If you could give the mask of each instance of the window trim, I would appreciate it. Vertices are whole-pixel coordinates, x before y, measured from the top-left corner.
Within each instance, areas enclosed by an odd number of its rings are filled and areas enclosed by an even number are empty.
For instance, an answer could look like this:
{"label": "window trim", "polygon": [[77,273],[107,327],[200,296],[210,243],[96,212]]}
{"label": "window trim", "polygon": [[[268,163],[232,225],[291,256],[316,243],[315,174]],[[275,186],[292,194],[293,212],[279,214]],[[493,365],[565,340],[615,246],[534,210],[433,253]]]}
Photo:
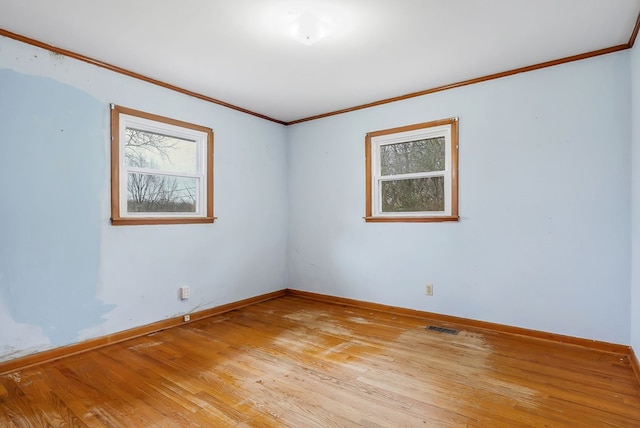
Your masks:
{"label": "window trim", "polygon": [[[458,209],[458,117],[445,119],[382,130],[367,133],[365,139],[365,218],[365,222],[446,222],[459,220]],[[450,158],[445,171],[449,173],[451,190],[450,195],[450,202],[451,212],[446,215],[419,215],[400,213],[387,213],[383,215],[375,213],[374,204],[376,199],[373,193],[378,188],[373,184],[375,167],[373,163],[376,158],[372,152],[374,144],[373,139],[377,137],[386,136],[414,131],[425,130],[442,126],[450,126]],[[399,135],[398,143],[402,141]]]}
{"label": "window trim", "polygon": [[[111,109],[111,224],[116,225],[145,225],[178,224],[213,223],[215,219],[213,212],[213,130],[206,127],[128,108],[112,104]],[[204,206],[203,215],[178,216],[163,214],[156,216],[147,216],[139,215],[133,216],[121,215],[121,176],[124,166],[121,154],[120,139],[120,115],[126,115],[141,119],[186,129],[206,134],[205,163],[205,188],[202,197]]]}

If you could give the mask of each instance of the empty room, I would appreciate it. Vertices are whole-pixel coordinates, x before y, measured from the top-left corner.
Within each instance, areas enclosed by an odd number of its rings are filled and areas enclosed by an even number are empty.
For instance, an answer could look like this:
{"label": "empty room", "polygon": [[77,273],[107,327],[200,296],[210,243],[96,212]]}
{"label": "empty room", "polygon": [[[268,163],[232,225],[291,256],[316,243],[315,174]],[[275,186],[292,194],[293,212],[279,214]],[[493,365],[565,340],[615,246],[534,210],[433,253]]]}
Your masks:
{"label": "empty room", "polygon": [[299,0],[80,1],[0,0],[0,427],[640,427],[640,42],[640,0]]}

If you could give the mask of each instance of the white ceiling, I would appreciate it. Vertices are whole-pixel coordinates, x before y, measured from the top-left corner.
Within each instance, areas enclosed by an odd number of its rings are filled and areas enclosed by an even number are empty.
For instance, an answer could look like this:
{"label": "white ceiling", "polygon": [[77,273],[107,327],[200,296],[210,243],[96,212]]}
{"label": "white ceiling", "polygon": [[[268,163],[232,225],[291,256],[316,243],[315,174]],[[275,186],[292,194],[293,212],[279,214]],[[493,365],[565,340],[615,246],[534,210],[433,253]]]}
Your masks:
{"label": "white ceiling", "polygon": [[[295,120],[534,64],[628,43],[640,11],[640,0],[334,0],[312,1],[240,0],[0,0],[0,28],[107,63],[285,122]],[[331,10],[341,30],[334,35],[307,47],[287,36],[278,26],[281,11],[302,8]]]}

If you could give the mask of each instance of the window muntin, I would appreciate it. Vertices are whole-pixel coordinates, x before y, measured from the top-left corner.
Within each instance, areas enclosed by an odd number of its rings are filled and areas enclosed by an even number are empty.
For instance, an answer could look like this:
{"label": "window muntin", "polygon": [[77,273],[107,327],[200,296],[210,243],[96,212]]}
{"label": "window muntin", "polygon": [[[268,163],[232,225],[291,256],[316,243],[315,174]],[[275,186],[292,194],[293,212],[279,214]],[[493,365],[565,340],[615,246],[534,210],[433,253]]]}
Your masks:
{"label": "window muntin", "polygon": [[213,222],[213,133],[211,129],[113,105],[112,112],[112,224],[133,224],[196,223]]}
{"label": "window muntin", "polygon": [[369,133],[366,139],[366,193],[366,221],[453,221],[458,219],[457,206],[457,119],[454,118]]}

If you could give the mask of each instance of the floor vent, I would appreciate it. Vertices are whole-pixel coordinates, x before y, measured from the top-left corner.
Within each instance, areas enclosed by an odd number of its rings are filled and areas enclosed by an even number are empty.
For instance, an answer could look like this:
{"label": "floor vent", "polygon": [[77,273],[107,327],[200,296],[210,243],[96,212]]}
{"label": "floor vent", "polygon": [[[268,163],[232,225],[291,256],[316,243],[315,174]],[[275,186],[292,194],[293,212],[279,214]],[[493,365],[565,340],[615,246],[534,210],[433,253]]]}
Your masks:
{"label": "floor vent", "polygon": [[425,328],[428,330],[447,334],[456,335],[458,334],[459,330],[447,328],[436,326],[431,325]]}

